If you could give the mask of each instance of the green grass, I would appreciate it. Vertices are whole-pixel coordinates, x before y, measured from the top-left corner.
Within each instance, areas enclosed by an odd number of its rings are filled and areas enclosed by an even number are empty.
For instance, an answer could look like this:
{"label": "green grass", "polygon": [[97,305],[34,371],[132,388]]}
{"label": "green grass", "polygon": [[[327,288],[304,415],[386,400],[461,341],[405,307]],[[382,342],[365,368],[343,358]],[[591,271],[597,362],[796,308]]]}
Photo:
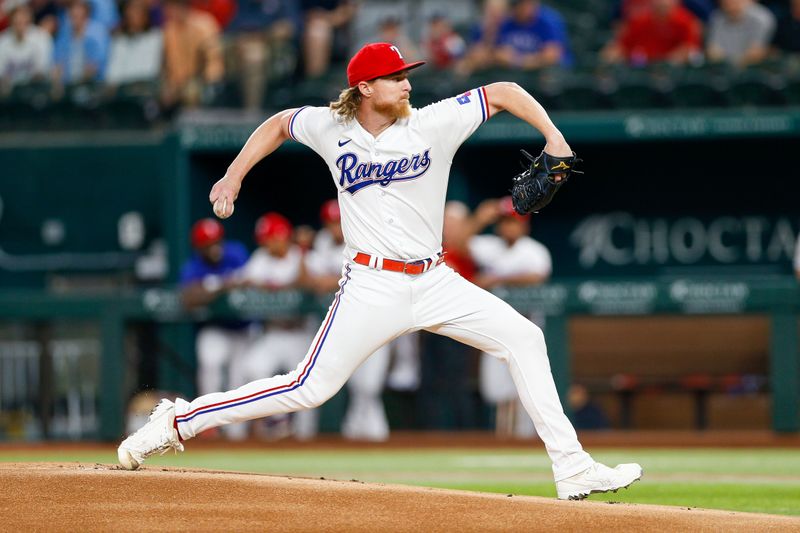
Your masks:
{"label": "green grass", "polygon": [[[549,459],[541,450],[498,449],[374,450],[310,450],[294,451],[269,449],[224,451],[190,450],[186,453],[151,459],[147,464],[266,473],[282,475],[390,483],[525,495],[555,497]],[[614,494],[592,496],[593,500],[656,504],[793,515],[800,516],[800,450],[784,449],[631,449],[601,451],[593,456],[606,464],[637,461],[643,465],[646,477],[631,489]],[[37,451],[4,451],[0,447],[0,461],[41,461],[114,463],[116,459],[114,452],[65,451],[57,454],[52,449]]]}

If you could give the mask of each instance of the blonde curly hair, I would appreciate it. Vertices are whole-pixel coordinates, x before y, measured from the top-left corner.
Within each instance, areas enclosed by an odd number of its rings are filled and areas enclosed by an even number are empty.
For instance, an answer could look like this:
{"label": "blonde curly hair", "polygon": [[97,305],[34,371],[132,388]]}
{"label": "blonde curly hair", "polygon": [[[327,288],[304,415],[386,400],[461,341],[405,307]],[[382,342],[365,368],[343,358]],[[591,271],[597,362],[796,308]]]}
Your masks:
{"label": "blonde curly hair", "polygon": [[354,119],[357,111],[361,103],[362,97],[358,87],[356,86],[342,90],[339,96],[338,100],[330,103],[329,107],[335,114],[347,121]]}

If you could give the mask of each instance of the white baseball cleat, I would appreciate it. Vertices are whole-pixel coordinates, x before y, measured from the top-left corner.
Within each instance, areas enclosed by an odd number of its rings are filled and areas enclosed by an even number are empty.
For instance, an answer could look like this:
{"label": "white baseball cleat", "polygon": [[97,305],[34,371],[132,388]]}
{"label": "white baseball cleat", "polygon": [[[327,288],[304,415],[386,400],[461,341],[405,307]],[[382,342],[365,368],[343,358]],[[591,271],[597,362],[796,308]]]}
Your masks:
{"label": "white baseball cleat", "polygon": [[176,430],[173,426],[175,417],[175,408],[174,403],[166,399],[162,399],[152,411],[146,424],[123,441],[118,448],[118,458],[121,465],[127,470],[136,470],[147,458],[157,454],[162,455],[170,450],[183,451],[184,447],[180,441]]}
{"label": "white baseball cleat", "polygon": [[596,461],[590,468],[569,478],[556,482],[558,499],[569,500],[581,500],[593,493],[615,492],[619,489],[626,488],[642,477],[643,473],[642,467],[637,463],[621,464],[612,469]]}

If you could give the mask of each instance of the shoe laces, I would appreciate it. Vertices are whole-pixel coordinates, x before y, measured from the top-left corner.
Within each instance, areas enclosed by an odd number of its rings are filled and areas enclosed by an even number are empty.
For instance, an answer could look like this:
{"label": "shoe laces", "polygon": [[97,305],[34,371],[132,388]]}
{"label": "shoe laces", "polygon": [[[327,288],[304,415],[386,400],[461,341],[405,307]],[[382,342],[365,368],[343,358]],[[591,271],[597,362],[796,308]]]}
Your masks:
{"label": "shoe laces", "polygon": [[615,476],[615,471],[609,467],[601,463],[595,463],[585,472],[584,477],[588,480],[594,482],[599,482],[605,484],[610,484]]}

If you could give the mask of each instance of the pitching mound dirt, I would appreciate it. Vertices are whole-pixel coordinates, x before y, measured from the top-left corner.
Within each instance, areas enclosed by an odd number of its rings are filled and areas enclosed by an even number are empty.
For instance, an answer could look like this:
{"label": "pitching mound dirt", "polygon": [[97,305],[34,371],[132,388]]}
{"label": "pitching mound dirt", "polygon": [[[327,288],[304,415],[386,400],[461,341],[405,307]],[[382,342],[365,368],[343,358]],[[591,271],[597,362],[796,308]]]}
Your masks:
{"label": "pitching mound dirt", "polygon": [[453,531],[601,531],[781,531],[800,530],[800,518],[643,505],[559,501],[550,499],[366,483],[211,471],[171,469],[152,467],[133,472],[102,464],[8,463],[0,465],[0,531],[190,531],[373,532],[377,531],[418,532]]}

